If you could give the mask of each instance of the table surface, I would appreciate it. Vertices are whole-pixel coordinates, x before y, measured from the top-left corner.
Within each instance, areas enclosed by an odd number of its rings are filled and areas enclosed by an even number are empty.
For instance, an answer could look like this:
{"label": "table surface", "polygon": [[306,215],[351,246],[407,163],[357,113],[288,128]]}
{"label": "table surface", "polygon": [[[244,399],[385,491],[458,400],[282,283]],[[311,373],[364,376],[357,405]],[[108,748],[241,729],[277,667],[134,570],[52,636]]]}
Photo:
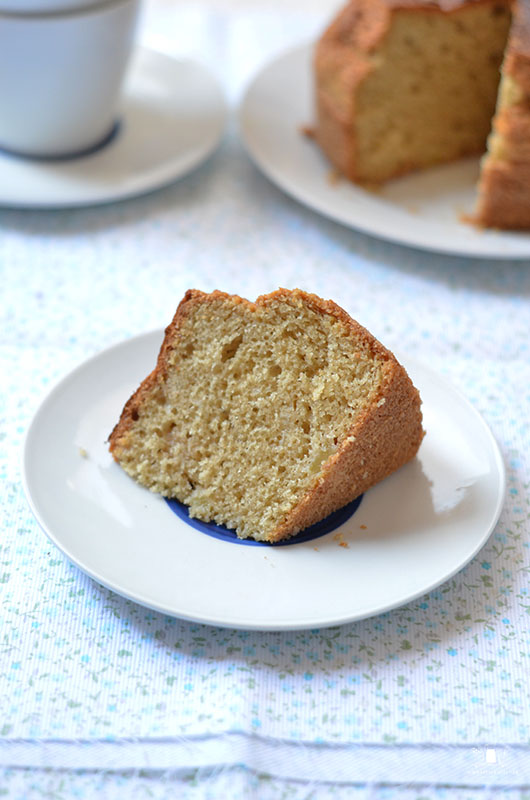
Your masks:
{"label": "table surface", "polygon": [[[3,292],[0,470],[2,475],[0,722],[0,793],[14,797],[113,797],[255,798],[488,797],[493,784],[507,797],[522,797],[530,779],[530,628],[529,623],[530,263],[447,257],[391,245],[325,220],[284,195],[257,171],[242,148],[232,116],[217,153],[191,175],[150,195],[103,207],[59,212],[0,210],[0,264]],[[20,458],[25,429],[48,387],[88,357],[125,338],[167,324],[186,288],[221,289],[251,298],[280,286],[299,287],[335,299],[388,346],[408,353],[448,378],[483,415],[500,446],[507,471],[507,494],[500,520],[486,546],[469,565],[439,589],[391,613],[342,627],[290,633],[250,633],[183,622],[148,610],[109,591],[84,575],[47,541],[31,515],[21,487]],[[336,3],[173,2],[153,0],[145,6],[141,35],[145,43],[170,53],[198,58],[217,72],[233,111],[254,70],[283,48],[314,35]]]}

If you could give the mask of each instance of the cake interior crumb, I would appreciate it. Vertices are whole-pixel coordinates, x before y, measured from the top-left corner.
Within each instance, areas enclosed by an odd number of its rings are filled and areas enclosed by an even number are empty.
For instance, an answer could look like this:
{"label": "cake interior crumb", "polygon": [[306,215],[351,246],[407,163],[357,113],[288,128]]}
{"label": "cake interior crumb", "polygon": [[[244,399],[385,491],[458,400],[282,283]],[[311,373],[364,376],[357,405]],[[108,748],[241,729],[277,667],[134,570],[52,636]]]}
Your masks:
{"label": "cake interior crumb", "polygon": [[151,388],[150,398],[135,415],[133,432],[119,456],[121,466],[140,483],[165,496],[175,497],[188,506],[190,516],[225,525],[241,536],[265,541],[273,529],[281,524],[302,497],[318,483],[323,465],[334,456],[361,411],[377,397],[382,378],[382,361],[352,337],[349,329],[331,314],[322,314],[303,303],[279,301],[264,307],[231,304],[219,297],[215,302],[193,306],[171,348],[167,378]]}

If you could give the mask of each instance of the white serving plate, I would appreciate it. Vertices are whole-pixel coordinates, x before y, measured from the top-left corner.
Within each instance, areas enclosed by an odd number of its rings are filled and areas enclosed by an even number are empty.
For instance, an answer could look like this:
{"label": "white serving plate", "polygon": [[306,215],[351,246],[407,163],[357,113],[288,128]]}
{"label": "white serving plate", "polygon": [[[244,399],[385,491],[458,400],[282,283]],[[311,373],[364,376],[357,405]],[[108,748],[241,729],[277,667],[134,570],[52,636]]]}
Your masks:
{"label": "white serving plate", "polygon": [[504,467],[496,443],[482,418],[453,387],[426,367],[408,359],[403,361],[422,396],[426,435],[416,459],[365,494],[357,511],[336,529],[316,539],[280,546],[246,546],[206,535],[177,516],[162,498],[136,485],[109,456],[107,439],[127,398],[153,367],[164,334],[159,330],[122,342],[90,359],[67,376],[44,399],[29,428],[25,444],[23,472],[26,495],[37,520],[51,541],[79,568],[100,583],[137,602],[170,615],[214,625],[257,630],[288,630],[336,625],[383,613],[425,594],[458,572],[483,547],[499,518],[505,491]]}
{"label": "white serving plate", "polygon": [[462,215],[473,212],[480,159],[473,158],[416,173],[388,183],[375,194],[345,180],[330,180],[331,167],[314,142],[300,132],[303,126],[310,126],[314,119],[311,46],[303,45],[280,56],[265,66],[250,83],[240,106],[239,119],[241,133],[249,154],[264,174],[284,191],[310,208],[336,221],[379,238],[422,249],[460,256],[507,259],[530,259],[530,234],[479,229],[462,221]]}

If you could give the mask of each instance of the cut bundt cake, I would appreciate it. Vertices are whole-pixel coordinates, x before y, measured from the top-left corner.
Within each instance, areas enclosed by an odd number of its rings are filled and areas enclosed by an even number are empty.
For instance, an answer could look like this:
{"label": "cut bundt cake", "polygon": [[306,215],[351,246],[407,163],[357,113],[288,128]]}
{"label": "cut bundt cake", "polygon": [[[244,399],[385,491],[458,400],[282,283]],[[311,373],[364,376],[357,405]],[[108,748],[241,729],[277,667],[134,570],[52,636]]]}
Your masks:
{"label": "cut bundt cake", "polygon": [[[505,79],[491,155],[485,164],[478,215],[482,224],[513,227],[529,227],[528,207],[530,195],[528,146],[530,66],[530,0],[350,0],[322,36],[315,51],[316,121],[314,135],[320,147],[338,171],[356,183],[377,184],[410,171],[448,162],[463,156],[484,153],[497,101],[500,73],[506,49],[504,65]],[[501,207],[509,196],[512,213],[508,218]],[[525,163],[525,169],[517,175],[512,163]],[[526,205],[526,214],[514,214],[514,206]],[[516,21],[510,34],[513,11]]]}
{"label": "cut bundt cake", "polygon": [[176,498],[188,506],[190,516],[234,528],[239,537],[271,542],[290,537],[356,498],[414,457],[423,438],[420,398],[405,370],[387,349],[335,304],[299,290],[281,290],[259,297],[255,303],[217,291],[209,294],[193,289],[186,294],[165,334],[156,367],[125,405],[119,421],[110,437],[110,449],[115,460],[140,484],[164,496]]}

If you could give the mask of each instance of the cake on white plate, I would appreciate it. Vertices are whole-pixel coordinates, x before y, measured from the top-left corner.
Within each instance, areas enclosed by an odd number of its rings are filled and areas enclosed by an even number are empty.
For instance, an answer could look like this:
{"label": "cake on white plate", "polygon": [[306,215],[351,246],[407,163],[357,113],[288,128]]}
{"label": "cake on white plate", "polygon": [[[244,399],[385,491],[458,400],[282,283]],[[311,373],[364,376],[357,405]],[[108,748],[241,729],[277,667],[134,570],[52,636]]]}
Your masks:
{"label": "cake on white plate", "polygon": [[488,155],[483,160],[475,222],[488,227],[530,229],[530,0],[350,0],[323,34],[316,47],[314,63],[316,91],[315,139],[331,163],[348,179],[366,185],[378,184],[411,171],[453,161],[463,156],[485,153],[489,139]]}
{"label": "cake on white plate", "polygon": [[161,495],[177,499],[188,506],[191,516],[233,528],[239,537],[274,542],[290,537],[345,505],[416,456],[423,434],[419,394],[395,356],[336,304],[301,291],[281,289],[251,302],[219,291],[208,294],[193,289],[187,292],[166,332],[156,366],[126,404],[109,441],[113,457],[134,480]]}

